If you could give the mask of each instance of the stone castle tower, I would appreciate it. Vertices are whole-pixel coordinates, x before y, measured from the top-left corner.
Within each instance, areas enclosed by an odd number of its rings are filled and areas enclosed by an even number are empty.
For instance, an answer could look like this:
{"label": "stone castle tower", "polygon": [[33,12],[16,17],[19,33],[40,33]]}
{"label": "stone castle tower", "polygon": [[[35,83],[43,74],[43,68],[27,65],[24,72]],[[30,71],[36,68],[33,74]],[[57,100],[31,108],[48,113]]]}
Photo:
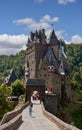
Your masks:
{"label": "stone castle tower", "polygon": [[34,33],[32,32],[30,33],[30,37],[28,39],[26,52],[26,56],[25,73],[25,81],[26,83],[28,79],[36,79],[34,78],[44,79],[46,84],[46,89],[50,88],[52,89],[52,93],[55,93],[59,99],[69,101],[71,97],[71,93],[70,78],[70,68],[68,62],[66,51],[66,49],[65,42],[61,40],[58,40],[54,30],[53,29],[51,33],[49,38],[48,40],[45,34],[45,30],[44,29],[40,29],[42,30],[37,31]]}

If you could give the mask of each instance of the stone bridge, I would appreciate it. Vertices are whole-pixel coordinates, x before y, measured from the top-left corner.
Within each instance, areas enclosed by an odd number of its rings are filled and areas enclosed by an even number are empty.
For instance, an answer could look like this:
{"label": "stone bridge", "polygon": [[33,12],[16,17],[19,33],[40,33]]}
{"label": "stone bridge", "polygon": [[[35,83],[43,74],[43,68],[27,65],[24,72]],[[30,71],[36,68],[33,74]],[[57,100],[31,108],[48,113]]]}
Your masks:
{"label": "stone bridge", "polygon": [[20,130],[59,130],[58,126],[49,120],[44,116],[43,115],[41,107],[40,102],[39,100],[36,100],[33,104],[32,117],[29,116],[29,112],[28,108],[25,109],[22,114],[23,118],[22,119],[22,125],[17,129]]}
{"label": "stone bridge", "polygon": [[79,129],[68,124],[59,119],[45,110],[43,103],[41,103],[41,105],[39,100],[37,100],[33,102],[33,104],[32,117],[29,116],[29,114],[28,107],[29,103],[27,103],[18,110],[11,112],[6,114],[3,119],[0,126],[0,130],[33,130],[31,129],[36,130],[79,130]]}

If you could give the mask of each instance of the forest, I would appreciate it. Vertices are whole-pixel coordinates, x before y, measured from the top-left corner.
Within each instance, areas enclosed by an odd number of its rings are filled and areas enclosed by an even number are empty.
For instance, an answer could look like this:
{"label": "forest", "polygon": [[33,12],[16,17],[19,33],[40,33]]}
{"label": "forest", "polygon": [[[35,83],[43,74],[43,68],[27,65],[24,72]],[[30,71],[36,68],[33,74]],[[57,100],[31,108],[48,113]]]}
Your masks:
{"label": "forest", "polygon": [[8,55],[10,56],[6,55],[1,55],[0,58],[0,84],[2,84],[7,76],[9,75],[11,69],[14,69],[16,73],[18,79],[21,79],[19,80],[23,79],[24,75],[24,71],[25,59],[25,51],[23,50],[21,51],[15,55]]}
{"label": "forest", "polygon": [[74,87],[82,88],[82,43],[80,44],[72,44],[74,43],[71,44],[67,45],[69,44],[66,45],[67,49],[68,59],[70,63],[71,67],[71,76],[72,78],[71,83],[72,83]]}

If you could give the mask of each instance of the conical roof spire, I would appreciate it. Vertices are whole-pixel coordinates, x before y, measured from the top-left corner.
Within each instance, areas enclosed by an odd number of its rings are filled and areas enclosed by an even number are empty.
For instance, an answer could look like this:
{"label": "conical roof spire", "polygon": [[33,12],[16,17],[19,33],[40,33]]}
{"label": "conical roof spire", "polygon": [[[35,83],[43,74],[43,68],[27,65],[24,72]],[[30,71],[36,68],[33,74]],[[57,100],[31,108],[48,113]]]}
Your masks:
{"label": "conical roof spire", "polygon": [[59,44],[59,42],[55,33],[54,29],[53,27],[50,37],[50,42],[48,43],[53,44]]}

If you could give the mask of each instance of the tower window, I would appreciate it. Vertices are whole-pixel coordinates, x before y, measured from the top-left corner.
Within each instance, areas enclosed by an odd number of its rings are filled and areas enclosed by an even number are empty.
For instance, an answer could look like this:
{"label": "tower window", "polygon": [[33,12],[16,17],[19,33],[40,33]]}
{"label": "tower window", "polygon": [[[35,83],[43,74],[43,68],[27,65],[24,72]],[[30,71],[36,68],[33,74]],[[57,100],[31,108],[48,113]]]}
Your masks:
{"label": "tower window", "polygon": [[64,81],[63,77],[61,80],[62,81]]}
{"label": "tower window", "polygon": [[46,74],[44,74],[44,77],[46,77]]}
{"label": "tower window", "polygon": [[31,70],[32,72],[32,67]]}

